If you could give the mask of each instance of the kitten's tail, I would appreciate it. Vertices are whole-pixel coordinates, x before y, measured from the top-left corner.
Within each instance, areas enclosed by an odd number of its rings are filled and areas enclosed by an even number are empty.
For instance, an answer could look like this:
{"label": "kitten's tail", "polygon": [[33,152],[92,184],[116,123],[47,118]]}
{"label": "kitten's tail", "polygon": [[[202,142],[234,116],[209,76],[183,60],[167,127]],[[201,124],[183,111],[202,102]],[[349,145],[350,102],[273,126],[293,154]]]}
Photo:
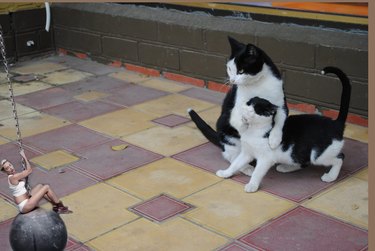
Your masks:
{"label": "kitten's tail", "polygon": [[322,74],[326,74],[331,73],[335,74],[340,80],[342,84],[342,89],[343,87],[341,98],[340,109],[339,114],[336,120],[337,121],[344,124],[346,120],[348,114],[350,101],[351,91],[351,86],[350,81],[346,74],[338,68],[329,66],[330,67],[325,67],[322,72]]}
{"label": "kitten's tail", "polygon": [[195,111],[190,108],[189,107],[188,112],[192,120],[205,137],[212,143],[221,148],[222,147],[218,133],[200,117]]}

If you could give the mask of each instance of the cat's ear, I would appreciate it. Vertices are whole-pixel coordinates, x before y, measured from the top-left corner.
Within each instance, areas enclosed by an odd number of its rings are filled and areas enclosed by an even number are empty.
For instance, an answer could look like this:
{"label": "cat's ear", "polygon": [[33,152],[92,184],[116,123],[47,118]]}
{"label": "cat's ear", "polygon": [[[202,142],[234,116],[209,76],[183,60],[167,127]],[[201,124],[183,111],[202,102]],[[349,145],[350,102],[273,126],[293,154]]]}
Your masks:
{"label": "cat's ear", "polygon": [[232,56],[238,51],[244,48],[245,45],[244,44],[229,36],[228,35],[228,39],[229,43],[230,43]]}
{"label": "cat's ear", "polygon": [[258,55],[258,51],[256,47],[255,46],[251,44],[247,44],[246,49],[247,56],[248,55],[252,57],[256,57]]}

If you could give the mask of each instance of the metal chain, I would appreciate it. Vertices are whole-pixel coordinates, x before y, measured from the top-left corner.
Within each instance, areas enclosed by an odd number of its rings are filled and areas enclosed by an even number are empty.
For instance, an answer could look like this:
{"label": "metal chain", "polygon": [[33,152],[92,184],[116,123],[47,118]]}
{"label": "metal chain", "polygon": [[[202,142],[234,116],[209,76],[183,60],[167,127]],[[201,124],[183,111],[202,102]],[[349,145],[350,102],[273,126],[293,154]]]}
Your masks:
{"label": "metal chain", "polygon": [[[5,43],[4,43],[2,26],[0,24],[0,48],[3,60],[4,69],[5,71],[8,84],[9,92],[9,100],[11,101],[15,123],[17,135],[17,141],[20,151],[24,150],[23,149],[22,138],[19,124],[16,106],[16,103],[14,99],[13,85],[11,81],[9,72],[8,63],[6,56]],[[30,187],[28,181],[28,177],[26,177],[26,179],[25,184],[28,191],[30,191]],[[26,169],[24,160],[21,156],[21,161],[23,170],[25,170]]]}

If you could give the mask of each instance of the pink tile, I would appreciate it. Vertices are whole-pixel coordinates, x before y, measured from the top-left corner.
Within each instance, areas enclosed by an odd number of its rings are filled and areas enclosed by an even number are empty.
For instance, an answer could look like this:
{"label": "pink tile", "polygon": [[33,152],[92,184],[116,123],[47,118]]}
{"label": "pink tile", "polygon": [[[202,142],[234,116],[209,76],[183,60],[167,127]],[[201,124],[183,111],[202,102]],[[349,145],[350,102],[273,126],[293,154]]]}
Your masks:
{"label": "pink tile", "polygon": [[107,97],[103,99],[113,103],[122,105],[126,106],[130,106],[161,97],[166,95],[170,93],[168,93],[163,91],[132,84],[129,85],[120,87],[113,90],[114,94],[108,97]]}
{"label": "pink tile", "polygon": [[350,172],[351,173],[355,172],[363,168],[368,166],[368,144],[354,140],[346,138],[345,139],[345,143],[343,151],[345,155],[344,163],[343,164],[342,169]]}
{"label": "pink tile", "polygon": [[172,128],[177,126],[188,122],[192,120],[189,119],[178,115],[171,114],[166,116],[152,120],[153,122],[170,127]]}
{"label": "pink tile", "polygon": [[207,143],[202,145],[172,156],[174,158],[189,164],[193,165],[211,172],[216,173],[216,171],[221,169],[225,169],[229,167],[229,163],[222,157],[222,153],[221,149],[211,143]]}
{"label": "pink tile", "polygon": [[258,249],[250,247],[246,247],[242,244],[236,243],[238,242],[234,242],[218,250],[219,251],[255,251],[260,250],[262,249]]}
{"label": "pink tile", "polygon": [[224,99],[225,95],[225,94],[219,92],[201,88],[193,88],[186,90],[179,93],[193,98],[194,98],[217,104],[221,105]]}
{"label": "pink tile", "polygon": [[46,153],[60,149],[66,149],[73,152],[78,152],[90,146],[102,143],[111,140],[111,139],[96,132],[79,125],[73,124],[60,128],[36,135],[29,137],[25,138],[23,142],[30,146],[38,149],[45,153]]}
{"label": "pink tile", "polygon": [[0,246],[2,251],[12,251],[12,249],[9,240],[9,235],[13,219],[9,219],[0,223]]}
{"label": "pink tile", "polygon": [[31,93],[15,97],[16,101],[16,102],[39,110],[44,109],[73,101],[73,97],[71,93],[68,92],[61,88],[50,88],[48,89],[47,89]]}
{"label": "pink tile", "polygon": [[78,122],[97,116],[123,108],[123,107],[99,101],[89,102],[84,102],[74,101],[67,103],[63,104],[48,108],[49,109],[43,109],[42,112],[68,120],[72,122]]}
{"label": "pink tile", "polygon": [[[74,167],[97,177],[100,179],[107,179],[140,166],[147,164],[162,158],[163,156],[129,144],[120,140],[114,140],[85,149],[80,153],[83,159],[73,164]],[[120,145],[122,144],[126,144],[130,145],[126,149],[119,151],[115,151],[110,148],[113,146]]]}
{"label": "pink tile", "polygon": [[92,249],[86,246],[82,243],[73,239],[74,238],[69,237],[67,243],[66,247],[65,247],[64,251],[91,251]]}
{"label": "pink tile", "polygon": [[130,210],[146,218],[156,221],[160,222],[172,217],[178,214],[180,214],[192,208],[192,206],[188,204],[178,200],[172,198],[166,195],[162,195],[146,201],[131,208]]}
{"label": "pink tile", "polygon": [[277,219],[242,237],[238,240],[253,247],[257,247],[267,250],[337,250],[344,251],[361,250],[367,247],[368,239],[366,231],[313,211],[302,207],[298,207]]}

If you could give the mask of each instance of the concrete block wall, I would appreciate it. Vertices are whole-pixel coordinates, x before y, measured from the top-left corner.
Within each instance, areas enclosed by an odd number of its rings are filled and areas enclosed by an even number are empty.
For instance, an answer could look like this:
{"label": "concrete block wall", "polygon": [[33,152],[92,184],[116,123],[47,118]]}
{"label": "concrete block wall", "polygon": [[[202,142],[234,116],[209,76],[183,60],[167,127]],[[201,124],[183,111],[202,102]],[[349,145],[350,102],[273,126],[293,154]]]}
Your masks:
{"label": "concrete block wall", "polygon": [[177,74],[201,80],[206,87],[211,83],[224,83],[226,79],[226,70],[225,66],[230,50],[227,40],[228,34],[241,41],[255,44],[267,52],[282,72],[285,83],[285,90],[289,102],[307,102],[323,109],[338,109],[341,92],[341,84],[333,77],[320,75],[320,70],[327,65],[338,66],[346,72],[352,81],[353,88],[350,109],[351,113],[367,116],[368,110],[368,36],[366,32],[337,30],[284,24],[263,23],[247,19],[216,17],[200,13],[191,13],[127,4],[103,3],[60,4],[54,3],[52,7],[52,14],[56,48],[86,54],[91,58],[98,61],[108,63],[115,61],[155,69],[164,75]]}

